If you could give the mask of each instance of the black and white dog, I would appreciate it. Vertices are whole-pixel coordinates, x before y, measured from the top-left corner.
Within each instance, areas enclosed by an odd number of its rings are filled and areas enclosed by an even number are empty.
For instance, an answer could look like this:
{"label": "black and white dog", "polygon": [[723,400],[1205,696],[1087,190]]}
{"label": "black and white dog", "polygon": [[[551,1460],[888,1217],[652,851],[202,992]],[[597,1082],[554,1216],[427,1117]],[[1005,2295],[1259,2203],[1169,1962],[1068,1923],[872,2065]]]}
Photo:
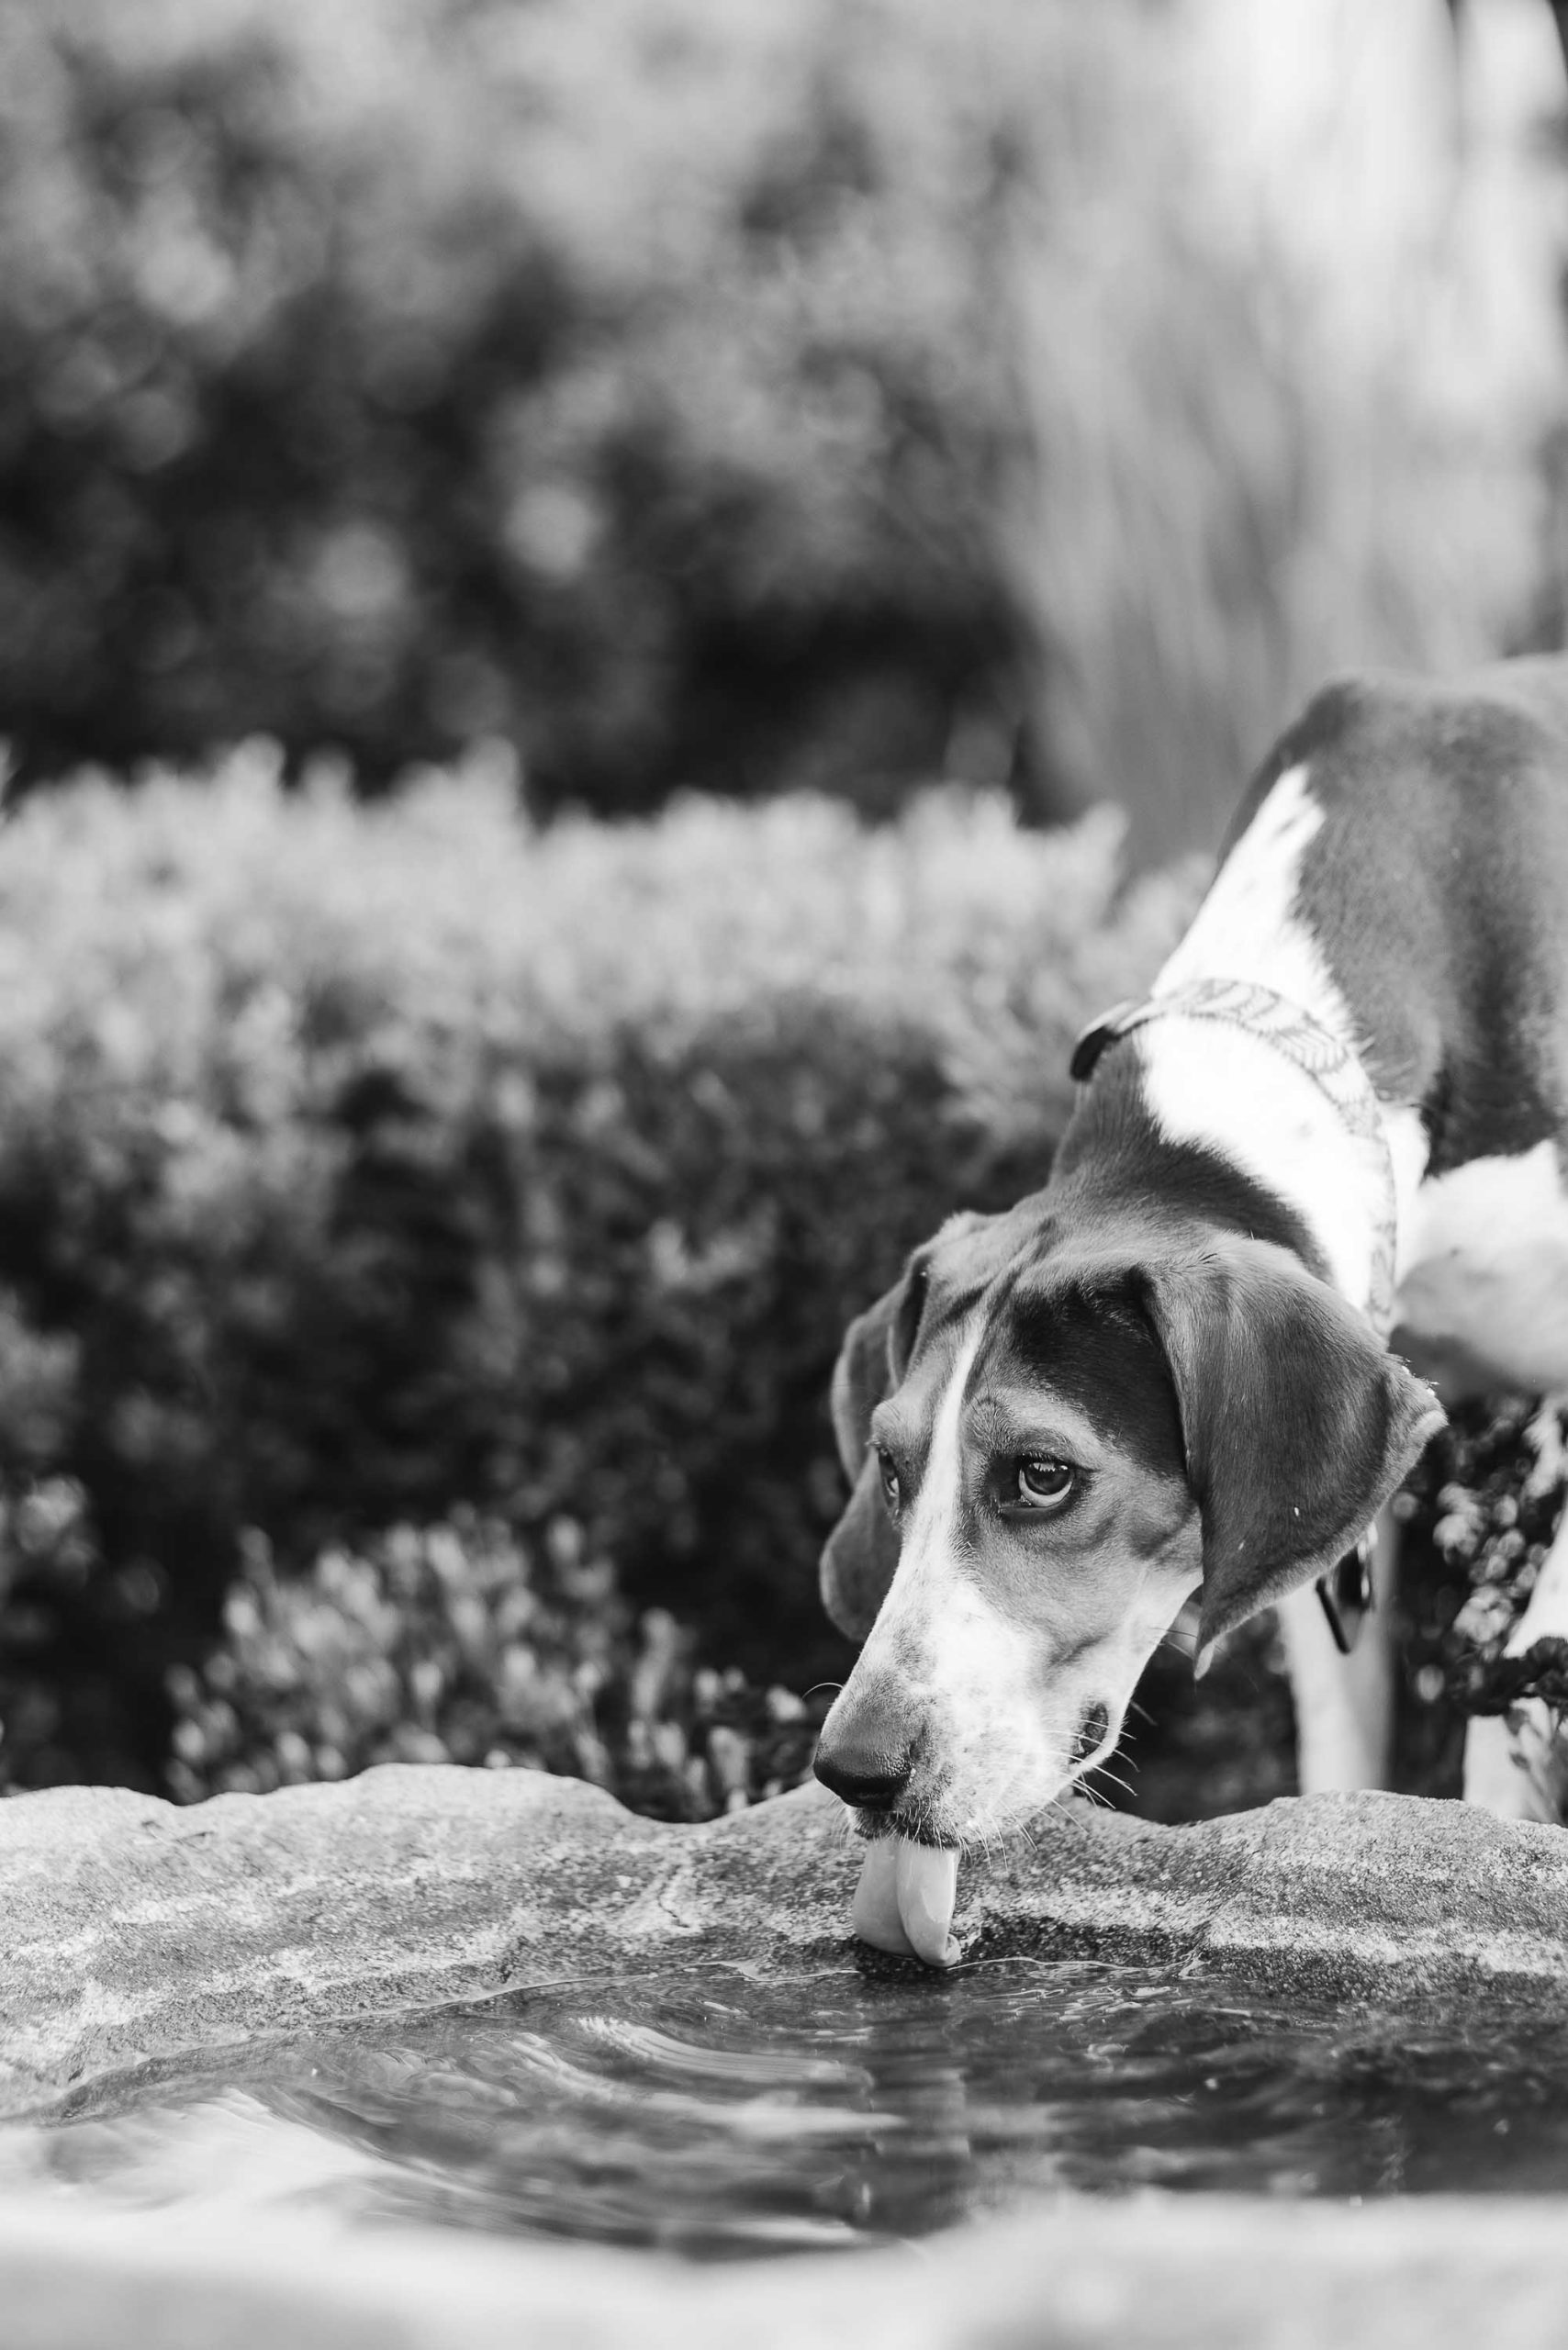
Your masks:
{"label": "black and white dog", "polygon": [[[958,1850],[1014,1830],[1114,1748],[1138,1673],[1190,1595],[1199,1595],[1199,1670],[1218,1639],[1264,1606],[1280,1606],[1296,1699],[1305,1789],[1380,1783],[1387,1673],[1375,1639],[1343,1660],[1312,1587],[1354,1550],[1460,1393],[1568,1388],[1568,658],[1504,663],[1455,685],[1367,675],[1325,689],[1271,754],[1241,804],[1208,897],[1145,1002],[1114,1013],[1081,1042],[1074,1070],[1085,1080],[1047,1188],[1002,1216],[952,1218],[847,1334],[833,1388],[836,1432],[855,1491],[823,1560],[829,1613],[865,1646],[824,1726],[816,1768],[872,1838],[856,1921],[869,1940],[947,1960]],[[1542,1799],[1514,1734],[1493,1723],[1473,1729],[1465,1793],[1502,1811],[1540,1817]],[[1510,1645],[1568,1629],[1568,1551],[1560,1537]]]}

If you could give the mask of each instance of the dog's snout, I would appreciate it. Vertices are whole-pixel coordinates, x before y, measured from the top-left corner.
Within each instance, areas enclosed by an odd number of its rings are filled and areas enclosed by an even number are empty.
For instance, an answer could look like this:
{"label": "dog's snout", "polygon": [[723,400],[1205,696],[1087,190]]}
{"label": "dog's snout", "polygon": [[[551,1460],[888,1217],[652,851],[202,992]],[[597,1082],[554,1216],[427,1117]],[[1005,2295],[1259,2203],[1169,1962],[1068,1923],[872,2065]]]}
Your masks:
{"label": "dog's snout", "polygon": [[829,1713],[821,1734],[814,1762],[815,1775],[846,1804],[869,1810],[890,1810],[898,1803],[913,1778],[921,1740],[921,1726],[902,1675],[863,1656]]}
{"label": "dog's snout", "polygon": [[825,1740],[818,1750],[814,1764],[815,1775],[847,1805],[876,1811],[890,1810],[908,1785],[913,1757],[909,1750],[896,1757],[850,1745],[829,1747]]}
{"label": "dog's snout", "polygon": [[814,1765],[816,1776],[846,1803],[867,1810],[890,1810],[906,1789],[913,1769],[914,1747],[908,1720],[884,1675],[853,1677],[830,1714],[820,1740]]}

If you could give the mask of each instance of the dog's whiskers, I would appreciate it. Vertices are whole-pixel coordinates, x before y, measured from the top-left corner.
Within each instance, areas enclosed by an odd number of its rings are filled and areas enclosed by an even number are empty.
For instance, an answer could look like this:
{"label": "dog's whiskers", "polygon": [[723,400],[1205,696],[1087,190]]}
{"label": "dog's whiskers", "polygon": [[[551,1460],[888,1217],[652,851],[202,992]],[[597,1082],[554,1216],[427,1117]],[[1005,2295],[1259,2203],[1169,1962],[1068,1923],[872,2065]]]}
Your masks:
{"label": "dog's whiskers", "polygon": [[1092,1780],[1100,1778],[1131,1798],[1137,1794],[1130,1781],[1119,1776],[1106,1765],[1098,1765],[1092,1774],[1088,1774],[1080,1784],[1103,1800],[1107,1800],[1097,1788],[1092,1790]]}

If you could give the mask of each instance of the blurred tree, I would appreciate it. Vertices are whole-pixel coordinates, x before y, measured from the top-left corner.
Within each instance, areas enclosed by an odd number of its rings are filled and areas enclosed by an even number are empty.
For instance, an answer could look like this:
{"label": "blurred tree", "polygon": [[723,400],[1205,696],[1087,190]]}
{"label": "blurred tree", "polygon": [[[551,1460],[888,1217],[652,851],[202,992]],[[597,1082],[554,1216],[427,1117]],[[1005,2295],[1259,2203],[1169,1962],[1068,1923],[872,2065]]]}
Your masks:
{"label": "blurred tree", "polygon": [[[1522,179],[1484,245],[1508,300],[1459,320],[1444,230],[1452,155],[1407,137],[1413,116],[1443,117],[1443,13],[1428,0],[1387,0],[1374,41],[1350,0],[1252,1],[982,0],[962,12],[911,0],[0,0],[0,722],[28,778],[88,755],[117,767],[265,730],[297,755],[336,744],[369,781],[485,736],[515,745],[538,805],[647,808],[685,782],[750,794],[792,781],[847,791],[879,811],[933,775],[1008,784],[1042,813],[1123,797],[1144,851],[1203,836],[1291,700],[1335,660],[1462,658],[1502,643],[1533,589],[1540,323],[1552,302]],[[1485,192],[1520,140],[1516,97],[1488,114],[1472,183]],[[1288,15],[1290,76],[1259,62]]]}
{"label": "blurred tree", "polygon": [[586,10],[346,0],[329,23],[303,6],[75,0],[58,11],[7,0],[0,14],[0,712],[26,778],[89,755],[113,766],[265,730],[298,752],[338,743],[371,779],[484,734],[512,739],[544,804],[569,795],[610,810],[655,803],[679,780],[762,789],[787,776],[888,795],[942,767],[959,721],[995,781],[1016,759],[1018,631],[966,507],[986,431],[985,342],[951,316],[969,204],[953,203],[945,278],[926,267],[945,205],[909,186],[894,124],[873,136],[826,24],[786,26],[752,5],[717,22],[689,0]]}

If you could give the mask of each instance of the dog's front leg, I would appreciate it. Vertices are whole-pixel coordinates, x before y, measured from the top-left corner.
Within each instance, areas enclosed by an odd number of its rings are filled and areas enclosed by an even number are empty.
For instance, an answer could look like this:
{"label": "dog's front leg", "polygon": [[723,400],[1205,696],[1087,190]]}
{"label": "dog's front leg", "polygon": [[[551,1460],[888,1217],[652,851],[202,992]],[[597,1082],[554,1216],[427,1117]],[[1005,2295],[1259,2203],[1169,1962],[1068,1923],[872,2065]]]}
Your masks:
{"label": "dog's front leg", "polygon": [[1373,1600],[1350,1656],[1339,1653],[1315,1586],[1294,1593],[1278,1610],[1296,1718],[1298,1786],[1303,1794],[1382,1788],[1389,1785],[1393,1701],[1392,1650],[1386,1624],[1398,1530],[1387,1510],[1379,1519],[1372,1560]]}

